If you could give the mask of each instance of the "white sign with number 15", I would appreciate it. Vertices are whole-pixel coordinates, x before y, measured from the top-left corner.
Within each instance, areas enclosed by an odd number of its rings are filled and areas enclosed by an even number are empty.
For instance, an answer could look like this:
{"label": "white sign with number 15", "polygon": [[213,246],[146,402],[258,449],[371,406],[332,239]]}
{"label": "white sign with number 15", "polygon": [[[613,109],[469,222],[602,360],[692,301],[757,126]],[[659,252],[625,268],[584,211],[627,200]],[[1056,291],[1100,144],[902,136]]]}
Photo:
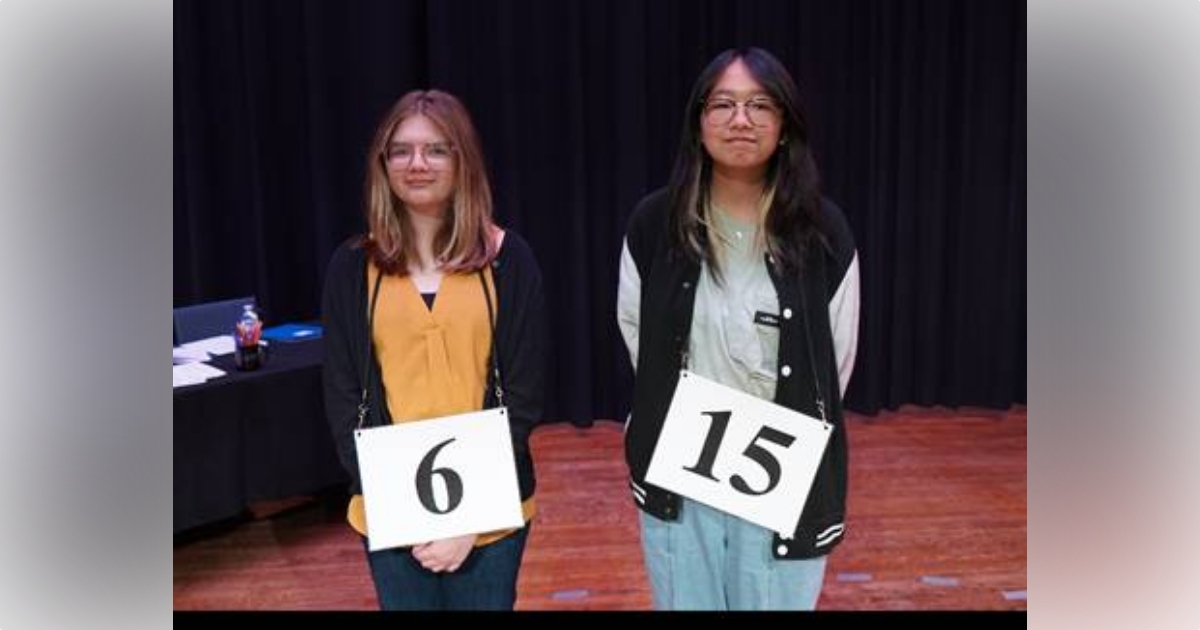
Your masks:
{"label": "white sign with number 15", "polygon": [[831,426],[820,420],[726,386],[685,370],[681,375],[646,475],[648,482],[770,529],[786,537],[794,533],[832,430]]}

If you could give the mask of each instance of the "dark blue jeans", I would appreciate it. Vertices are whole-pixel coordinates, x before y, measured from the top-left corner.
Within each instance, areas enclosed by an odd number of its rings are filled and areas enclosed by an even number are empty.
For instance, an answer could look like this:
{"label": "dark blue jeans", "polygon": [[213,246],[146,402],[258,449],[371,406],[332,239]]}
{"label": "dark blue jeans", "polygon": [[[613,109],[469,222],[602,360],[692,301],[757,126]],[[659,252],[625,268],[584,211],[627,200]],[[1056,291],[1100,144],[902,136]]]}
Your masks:
{"label": "dark blue jeans", "polygon": [[[524,528],[500,540],[484,546],[474,548],[457,571],[452,573],[435,573],[427,570],[412,556],[411,548],[406,547],[366,552],[381,610],[512,610],[515,605],[517,578],[530,524],[526,523]],[[364,549],[368,542],[363,537]]]}

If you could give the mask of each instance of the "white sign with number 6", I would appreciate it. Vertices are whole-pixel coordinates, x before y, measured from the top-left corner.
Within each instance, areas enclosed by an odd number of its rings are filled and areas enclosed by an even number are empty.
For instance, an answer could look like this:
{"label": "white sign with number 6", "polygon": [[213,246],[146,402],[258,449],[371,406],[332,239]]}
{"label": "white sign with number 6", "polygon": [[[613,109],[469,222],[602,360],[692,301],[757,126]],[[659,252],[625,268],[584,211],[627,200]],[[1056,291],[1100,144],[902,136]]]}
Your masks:
{"label": "white sign with number 6", "polygon": [[416,544],[468,534],[520,527],[524,525],[507,411],[502,407],[477,412],[356,430],[355,436],[368,532],[368,544],[371,551]]}
{"label": "white sign with number 6", "polygon": [[646,476],[648,482],[770,529],[789,538],[795,530],[832,430],[831,426],[821,420],[753,396],[684,370],[681,374]]}

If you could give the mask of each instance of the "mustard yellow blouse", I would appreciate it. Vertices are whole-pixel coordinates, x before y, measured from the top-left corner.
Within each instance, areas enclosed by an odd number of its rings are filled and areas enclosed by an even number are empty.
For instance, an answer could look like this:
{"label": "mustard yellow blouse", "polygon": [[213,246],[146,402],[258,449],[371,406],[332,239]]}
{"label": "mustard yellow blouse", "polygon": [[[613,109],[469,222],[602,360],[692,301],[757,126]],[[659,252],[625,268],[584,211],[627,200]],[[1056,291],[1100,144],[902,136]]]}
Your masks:
{"label": "mustard yellow blouse", "polygon": [[[373,331],[374,350],[381,367],[388,407],[394,424],[481,410],[487,381],[492,333],[483,291],[476,273],[444,276],[430,310],[411,278],[385,274],[380,287]],[[368,535],[362,495],[355,495],[350,501],[347,517],[349,524],[362,535]],[[480,534],[475,546],[488,544],[511,534],[515,529]],[[537,510],[531,496],[522,505],[525,521],[529,521]],[[379,269],[369,264],[367,287],[373,287]],[[490,269],[485,269],[484,276],[494,301],[496,294]]]}

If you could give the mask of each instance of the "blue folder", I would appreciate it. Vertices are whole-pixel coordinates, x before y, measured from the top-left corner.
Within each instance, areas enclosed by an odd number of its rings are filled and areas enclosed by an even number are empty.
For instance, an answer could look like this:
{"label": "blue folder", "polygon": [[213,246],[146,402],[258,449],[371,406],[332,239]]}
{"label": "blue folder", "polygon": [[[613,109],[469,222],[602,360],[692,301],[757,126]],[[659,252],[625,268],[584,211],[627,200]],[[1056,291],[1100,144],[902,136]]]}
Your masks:
{"label": "blue folder", "polygon": [[322,336],[322,326],[311,324],[286,324],[265,329],[262,336],[267,339],[284,342],[317,339]]}

